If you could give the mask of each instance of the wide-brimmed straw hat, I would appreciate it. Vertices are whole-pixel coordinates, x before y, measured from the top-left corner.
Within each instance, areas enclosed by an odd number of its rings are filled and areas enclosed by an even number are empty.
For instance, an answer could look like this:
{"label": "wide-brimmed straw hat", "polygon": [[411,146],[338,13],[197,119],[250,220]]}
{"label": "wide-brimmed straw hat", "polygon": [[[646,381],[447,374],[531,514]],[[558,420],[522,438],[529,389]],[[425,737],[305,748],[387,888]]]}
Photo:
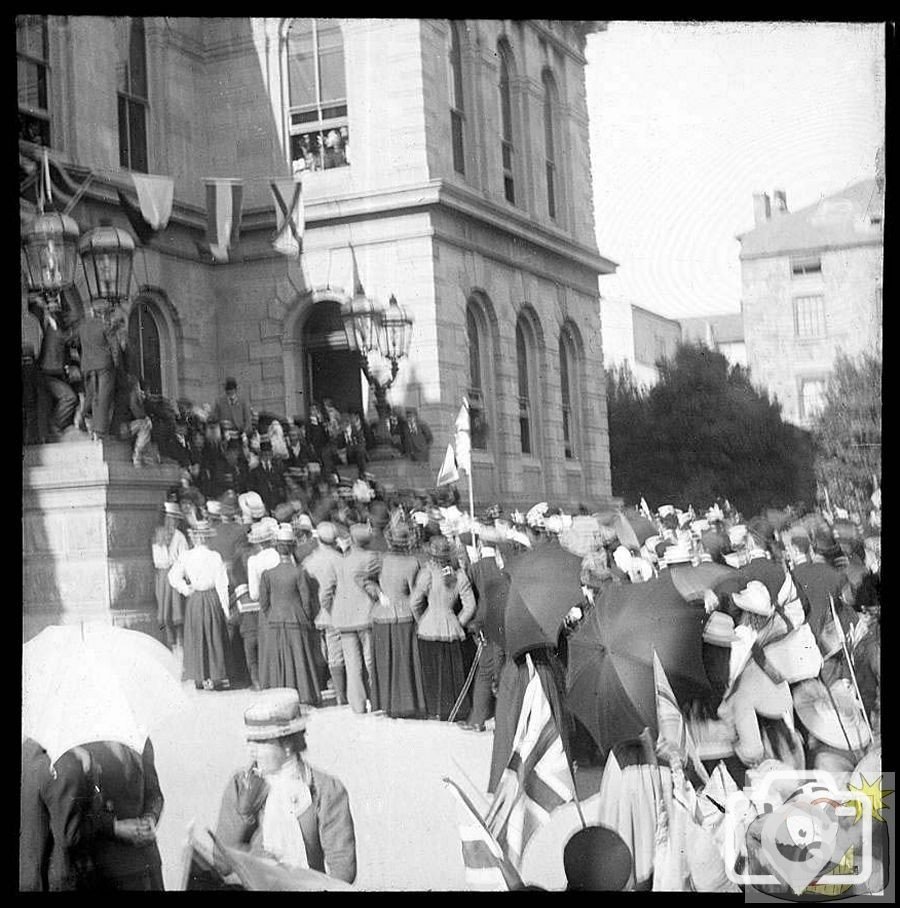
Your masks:
{"label": "wide-brimmed straw hat", "polygon": [[298,692],[294,689],[282,688],[276,688],[268,690],[244,712],[245,737],[249,741],[264,741],[275,740],[305,730],[307,723],[307,716],[301,705]]}
{"label": "wide-brimmed straw hat", "polygon": [[437,562],[443,564],[449,564],[452,560],[452,547],[448,539],[442,536],[433,536],[428,545],[428,554]]}
{"label": "wide-brimmed straw hat", "polygon": [[242,513],[254,520],[259,520],[265,516],[265,506],[259,494],[255,492],[248,492],[241,494],[238,498],[238,503]]}
{"label": "wide-brimmed straw hat", "polygon": [[248,535],[248,541],[252,544],[263,544],[272,541],[275,537],[277,523],[273,527],[274,520],[271,524],[268,520],[264,519],[252,525]]}
{"label": "wide-brimmed straw hat", "polygon": [[747,587],[740,591],[732,594],[732,600],[736,606],[742,610],[756,615],[769,616],[773,614],[774,608],[768,588],[760,581],[753,580],[748,583]]}
{"label": "wide-brimmed straw hat", "polygon": [[181,508],[177,502],[171,502],[167,501],[163,505],[162,509],[165,516],[171,516],[180,519],[184,519],[184,514]]}
{"label": "wide-brimmed straw hat", "polygon": [[733,618],[725,612],[717,610],[710,614],[702,634],[702,638],[707,644],[729,648],[735,638],[735,626]]}
{"label": "wide-brimmed straw hat", "polygon": [[841,678],[832,683],[829,689],[818,679],[802,681],[793,688],[794,707],[799,718],[810,734],[825,744],[838,750],[848,750],[863,751],[871,741],[871,735],[849,679]]}
{"label": "wide-brimmed straw hat", "polygon": [[206,510],[208,515],[211,516],[220,517],[222,512],[220,502],[217,500],[208,500],[206,503]]}
{"label": "wide-brimmed straw hat", "polygon": [[275,534],[275,540],[278,542],[294,542],[295,539],[293,527],[287,523],[280,523]]}
{"label": "wide-brimmed straw hat", "polygon": [[663,557],[663,563],[667,566],[690,563],[693,558],[693,554],[691,546],[689,542],[683,540],[670,545],[665,551]]}
{"label": "wide-brimmed straw hat", "polygon": [[206,519],[197,521],[188,531],[190,536],[195,539],[208,539],[216,535],[216,530],[212,527]]}
{"label": "wide-brimmed straw hat", "polygon": [[292,526],[295,533],[300,533],[304,532],[308,533],[312,533],[314,529],[312,521],[308,514],[302,513],[295,513],[292,519]]}

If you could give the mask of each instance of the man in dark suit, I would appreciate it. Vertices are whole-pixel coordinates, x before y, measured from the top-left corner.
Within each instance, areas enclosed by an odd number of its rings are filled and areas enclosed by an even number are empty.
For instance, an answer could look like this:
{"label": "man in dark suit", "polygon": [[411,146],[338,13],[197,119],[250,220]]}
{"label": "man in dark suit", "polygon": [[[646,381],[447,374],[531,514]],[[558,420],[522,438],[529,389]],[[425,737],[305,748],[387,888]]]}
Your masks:
{"label": "man in dark suit", "polygon": [[49,439],[56,438],[72,423],[78,402],[77,396],[68,383],[66,372],[69,349],[73,341],[73,331],[65,322],[65,314],[61,311],[54,313],[36,302],[29,302],[29,309],[40,322],[43,334],[40,353],[37,362],[41,379],[40,390],[45,399],[53,403],[49,420],[41,420],[42,424],[47,426]]}
{"label": "man in dark suit", "polygon": [[419,420],[415,409],[407,408],[405,418],[400,425],[403,454],[414,461],[428,461],[430,448],[433,440],[433,435],[427,424]]}
{"label": "man in dark suit", "polygon": [[288,437],[287,446],[288,454],[286,466],[295,468],[304,467],[311,461],[319,462],[319,457],[307,435],[307,428],[304,420],[295,420],[288,430]]}
{"label": "man in dark suit", "polygon": [[746,543],[748,562],[739,569],[746,581],[755,580],[761,582],[767,587],[772,602],[776,603],[786,577],[784,570],[770,558],[770,546],[774,539],[774,534],[765,518],[756,517],[749,522]]}
{"label": "man in dark suit", "polygon": [[260,443],[259,464],[249,471],[249,484],[250,490],[257,492],[262,499],[267,510],[271,512],[284,500],[285,488],[281,467],[273,460],[271,443],[264,438]]}
{"label": "man in dark suit", "polygon": [[93,438],[102,439],[109,433],[115,389],[115,371],[120,351],[118,343],[106,321],[91,307],[88,314],[78,325],[76,336],[80,354],[80,365],[86,387],[85,412],[91,414],[90,430]]}

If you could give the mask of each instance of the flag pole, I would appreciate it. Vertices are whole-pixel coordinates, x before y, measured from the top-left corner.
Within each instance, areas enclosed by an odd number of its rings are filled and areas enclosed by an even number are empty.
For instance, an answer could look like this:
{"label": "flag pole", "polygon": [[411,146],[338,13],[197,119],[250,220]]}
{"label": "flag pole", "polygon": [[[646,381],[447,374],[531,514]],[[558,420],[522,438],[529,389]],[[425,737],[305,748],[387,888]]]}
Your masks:
{"label": "flag pole", "polygon": [[469,503],[469,512],[473,547],[477,547],[477,533],[475,524],[474,509],[474,500],[473,481],[471,463],[471,452],[469,455],[469,468],[466,472],[468,481]]}
{"label": "flag pole", "polygon": [[[848,649],[844,632],[840,619],[838,615],[833,597],[829,596],[832,614],[836,629],[840,635],[843,654],[847,663],[856,697],[858,703],[871,738],[874,739],[874,733],[861,696],[851,656]],[[832,695],[829,688],[829,695]]]}

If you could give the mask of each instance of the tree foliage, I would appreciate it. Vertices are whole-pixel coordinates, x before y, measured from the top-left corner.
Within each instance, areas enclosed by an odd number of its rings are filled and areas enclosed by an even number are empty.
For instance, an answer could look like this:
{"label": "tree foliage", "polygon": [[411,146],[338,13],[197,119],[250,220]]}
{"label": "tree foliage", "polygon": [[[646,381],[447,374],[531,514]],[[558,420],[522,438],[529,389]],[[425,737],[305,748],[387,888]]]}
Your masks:
{"label": "tree foliage", "polygon": [[880,354],[864,354],[855,360],[839,353],[826,387],[823,409],[813,423],[813,432],[817,447],[815,466],[817,480],[828,490],[831,505],[863,515],[870,509],[867,501],[873,490],[873,476],[880,487],[881,479],[882,381],[882,359]]}
{"label": "tree foliage", "polygon": [[653,508],[668,502],[684,508],[691,504],[700,509],[722,496],[747,515],[801,500],[811,503],[815,492],[811,442],[808,433],[782,421],[780,405],[752,386],[747,370],[729,365],[724,355],[701,344],[680,345],[673,359],[659,362],[660,381],[648,390],[638,387],[628,368],[613,370],[608,377],[607,388],[613,493],[632,503],[644,496]]}

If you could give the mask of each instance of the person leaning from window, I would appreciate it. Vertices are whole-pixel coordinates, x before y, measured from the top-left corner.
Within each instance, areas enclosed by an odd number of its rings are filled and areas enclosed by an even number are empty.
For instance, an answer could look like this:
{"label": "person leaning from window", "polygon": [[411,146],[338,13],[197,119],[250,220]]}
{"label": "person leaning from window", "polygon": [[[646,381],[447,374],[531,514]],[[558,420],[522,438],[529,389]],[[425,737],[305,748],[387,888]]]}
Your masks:
{"label": "person leaning from window", "polygon": [[237,381],[232,377],[227,377],[224,387],[226,393],[216,401],[212,414],[215,419],[220,422],[224,420],[231,422],[240,433],[249,435],[252,428],[252,422],[250,406],[246,400],[238,396],[237,389]]}
{"label": "person leaning from window", "polygon": [[49,888],[103,891],[160,891],[164,890],[160,855],[156,842],[156,829],[164,804],[154,763],[152,743],[147,739],[141,755],[119,742],[104,741],[89,743],[70,749],[59,758],[42,786],[41,796],[47,808],[54,849],[63,848],[66,856],[56,865],[62,868],[61,874],[50,876]]}
{"label": "person leaning from window", "polygon": [[354,825],[346,790],[339,780],[309,765],[303,757],[307,748],[305,733],[307,720],[302,711],[297,690],[272,689],[264,693],[245,713],[244,721],[251,765],[233,775],[223,793],[216,833],[217,839],[224,845],[269,855],[288,867],[315,870],[352,884],[356,877],[356,849]]}

